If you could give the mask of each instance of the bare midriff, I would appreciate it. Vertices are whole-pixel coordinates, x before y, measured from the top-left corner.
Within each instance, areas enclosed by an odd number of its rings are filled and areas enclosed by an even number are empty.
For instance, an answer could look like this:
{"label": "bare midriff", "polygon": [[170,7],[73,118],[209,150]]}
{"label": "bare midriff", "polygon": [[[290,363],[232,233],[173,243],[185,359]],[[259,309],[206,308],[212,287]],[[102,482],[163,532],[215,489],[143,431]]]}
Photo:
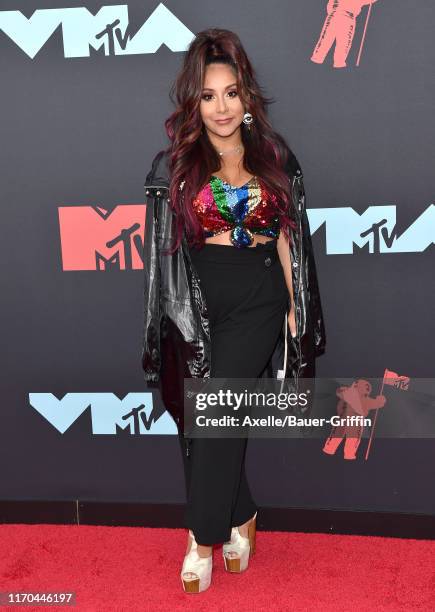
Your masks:
{"label": "bare midriff", "polygon": [[[205,243],[210,243],[234,246],[230,240],[230,235],[232,230],[228,230],[217,235],[205,239]],[[258,235],[253,235],[253,242],[250,246],[245,248],[251,248],[255,247],[258,242],[265,243],[269,241],[274,240],[274,238],[266,236]]]}

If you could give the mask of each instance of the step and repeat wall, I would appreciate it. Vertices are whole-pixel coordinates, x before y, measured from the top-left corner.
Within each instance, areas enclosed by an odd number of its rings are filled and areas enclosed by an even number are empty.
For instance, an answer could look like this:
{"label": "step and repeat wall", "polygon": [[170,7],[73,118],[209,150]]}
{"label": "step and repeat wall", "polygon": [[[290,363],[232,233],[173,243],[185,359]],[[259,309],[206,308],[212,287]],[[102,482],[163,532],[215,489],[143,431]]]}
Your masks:
{"label": "step and repeat wall", "polygon": [[[144,182],[154,155],[168,143],[163,124],[173,107],[168,94],[190,42],[204,28],[221,27],[238,32],[267,95],[275,99],[269,110],[271,123],[286,139],[301,164],[326,328],[326,353],[317,360],[317,377],[364,380],[371,398],[387,398],[376,411],[377,429],[366,427],[358,447],[340,431],[332,441],[321,436],[249,440],[246,466],[253,494],[259,506],[271,506],[407,512],[434,514],[435,406],[431,392],[423,393],[417,383],[434,378],[435,80],[433,76],[435,4],[430,0],[412,3],[401,0],[286,0],[253,3],[197,1],[61,2],[2,0],[0,4],[2,262],[2,426],[0,499],[184,502],[184,475],[175,425],[156,391],[146,388],[141,363],[143,323],[143,255],[145,208]],[[382,436],[383,423],[394,420],[395,408],[402,417],[394,435]]]}

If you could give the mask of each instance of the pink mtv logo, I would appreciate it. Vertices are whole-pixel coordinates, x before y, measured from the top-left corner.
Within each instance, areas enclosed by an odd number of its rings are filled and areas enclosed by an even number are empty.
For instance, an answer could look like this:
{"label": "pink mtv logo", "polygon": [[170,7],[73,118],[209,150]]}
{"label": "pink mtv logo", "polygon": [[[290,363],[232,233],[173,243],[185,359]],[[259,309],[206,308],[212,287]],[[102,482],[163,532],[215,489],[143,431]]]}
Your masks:
{"label": "pink mtv logo", "polygon": [[327,14],[317,43],[311,56],[311,60],[316,63],[322,64],[335,41],[333,64],[334,68],[341,68],[347,66],[346,61],[352,45],[357,23],[357,18],[364,6],[368,5],[360,47],[357,58],[356,65],[359,66],[360,59],[365,38],[372,6],[377,0],[329,0],[327,4]]}
{"label": "pink mtv logo", "polygon": [[101,207],[83,206],[59,207],[59,222],[63,270],[67,271],[78,270],[106,270],[111,269],[126,270],[143,268],[143,259],[145,212],[146,208],[144,204],[118,206],[110,212]]}

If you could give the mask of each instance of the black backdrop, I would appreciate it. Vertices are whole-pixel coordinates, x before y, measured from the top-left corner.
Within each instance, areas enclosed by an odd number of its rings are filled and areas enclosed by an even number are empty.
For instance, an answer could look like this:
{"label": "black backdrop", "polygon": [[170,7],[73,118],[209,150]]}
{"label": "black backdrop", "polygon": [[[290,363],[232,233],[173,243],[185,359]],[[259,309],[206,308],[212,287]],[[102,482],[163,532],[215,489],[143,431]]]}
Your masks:
{"label": "black backdrop", "polygon": [[[127,416],[132,408],[144,403],[147,416],[160,399],[146,389],[141,368],[143,276],[141,254],[132,239],[110,242],[125,228],[142,239],[145,212],[143,183],[155,153],[166,145],[163,121],[173,109],[167,94],[182,60],[184,49],[197,31],[214,26],[236,30],[248,51],[267,94],[276,99],[269,112],[274,127],[285,136],[302,166],[327,331],[327,352],[317,361],[318,376],[382,377],[385,368],[413,378],[434,376],[433,342],[434,137],[435,84],[433,75],[435,8],[432,1],[379,0],[352,19],[348,2],[342,1],[315,56],[311,58],[327,15],[325,0],[252,2],[149,2],[59,2],[0,0],[1,133],[2,277],[2,391],[1,498],[157,502],[184,501],[182,462],[173,422],[161,406],[162,416],[148,429]],[[246,466],[256,501],[263,506],[381,510],[435,514],[434,439],[405,439],[376,439],[368,460],[344,461],[342,450],[332,457],[322,453],[323,440],[250,440]],[[389,247],[388,236],[360,238],[361,232],[384,219],[389,236],[395,227],[398,236]],[[123,46],[104,29],[118,18],[122,36],[129,26],[130,40]],[[345,53],[339,49],[353,22],[356,29],[345,67],[339,67]],[[335,27],[338,51],[326,51]]]}

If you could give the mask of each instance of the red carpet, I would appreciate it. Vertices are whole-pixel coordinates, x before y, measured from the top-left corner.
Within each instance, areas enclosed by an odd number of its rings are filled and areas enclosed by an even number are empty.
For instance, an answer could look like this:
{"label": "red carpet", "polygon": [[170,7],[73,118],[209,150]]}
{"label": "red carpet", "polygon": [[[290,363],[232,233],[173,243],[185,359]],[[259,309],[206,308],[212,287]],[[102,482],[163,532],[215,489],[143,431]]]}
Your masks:
{"label": "red carpet", "polygon": [[[187,532],[183,530],[115,527],[32,525],[0,525],[0,591],[76,591],[77,609],[89,612],[202,610],[207,612],[229,610],[241,612],[266,611],[320,611],[343,612],[416,611],[435,612],[435,542],[367,537],[268,532],[257,532],[257,551],[244,575],[228,574],[224,571],[221,546],[215,546],[212,586],[206,592],[193,595],[184,594],[179,574],[186,545]],[[68,610],[72,607],[43,607],[27,606],[25,610]],[[18,607],[3,607],[2,610],[16,610]]]}

